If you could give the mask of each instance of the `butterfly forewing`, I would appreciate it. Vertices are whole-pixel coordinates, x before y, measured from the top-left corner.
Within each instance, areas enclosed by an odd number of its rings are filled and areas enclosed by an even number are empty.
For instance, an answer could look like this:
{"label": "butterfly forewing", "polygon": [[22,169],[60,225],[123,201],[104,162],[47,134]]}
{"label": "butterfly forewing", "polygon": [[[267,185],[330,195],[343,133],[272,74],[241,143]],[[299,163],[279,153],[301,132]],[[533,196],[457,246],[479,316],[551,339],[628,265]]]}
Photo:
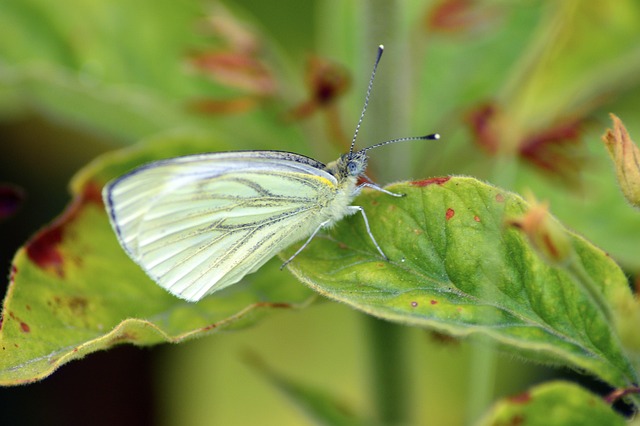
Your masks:
{"label": "butterfly forewing", "polygon": [[334,177],[323,170],[324,165],[306,157],[288,153],[267,151],[229,152],[185,157],[154,163],[136,170],[115,181],[105,189],[105,196],[113,225],[122,244],[131,256],[154,280],[174,294],[189,300],[198,300],[205,295],[239,281],[243,276],[256,270],[274,255],[290,244],[306,237],[325,219],[319,212],[326,204],[324,200],[332,199],[337,184]]}

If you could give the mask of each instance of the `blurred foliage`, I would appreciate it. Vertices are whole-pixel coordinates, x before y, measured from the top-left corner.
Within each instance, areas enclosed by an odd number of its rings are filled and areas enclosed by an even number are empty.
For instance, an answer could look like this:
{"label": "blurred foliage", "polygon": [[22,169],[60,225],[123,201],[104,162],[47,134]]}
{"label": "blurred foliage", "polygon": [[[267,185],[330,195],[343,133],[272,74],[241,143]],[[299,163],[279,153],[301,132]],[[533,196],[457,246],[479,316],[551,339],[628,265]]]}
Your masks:
{"label": "blurred foliage", "polygon": [[555,425],[562,426],[593,424],[608,425],[623,425],[627,424],[624,418],[616,413],[599,397],[586,391],[575,384],[560,382],[552,382],[532,388],[525,393],[502,400],[495,404],[490,413],[478,424],[483,425],[518,424],[551,426]]}
{"label": "blurred foliage", "polygon": [[[151,284],[119,251],[95,199],[95,188],[140,162],[177,154],[234,149],[280,149],[308,154],[322,161],[334,159],[348,142],[359,113],[376,45],[384,42],[386,51],[358,143],[360,147],[394,137],[438,131],[443,137],[441,142],[404,144],[373,155],[370,172],[379,182],[465,173],[515,192],[529,191],[544,201],[561,221],[606,251],[629,274],[638,275],[640,267],[637,251],[640,222],[616,186],[615,173],[600,139],[611,111],[621,118],[632,138],[640,136],[640,122],[634,120],[640,103],[640,5],[633,0],[605,3],[586,0],[550,1],[453,0],[392,2],[377,0],[366,2],[238,2],[106,1],[49,3],[42,0],[4,0],[0,10],[0,118],[7,123],[35,113],[113,145],[129,145],[145,139],[144,145],[101,158],[78,175],[71,186],[75,201],[63,216],[39,234],[16,255],[14,268],[29,261],[28,249],[45,237],[44,270],[15,268],[9,279],[33,283],[45,275],[39,290],[12,284],[5,302],[3,336],[13,333],[13,354],[21,354],[40,330],[41,310],[55,309],[65,315],[60,329],[72,329],[67,342],[40,341],[37,353],[46,354],[54,344],[67,349],[57,356],[41,360],[50,371],[64,361],[124,340],[146,344],[183,339],[186,327],[163,335],[145,323],[136,323],[135,332],[120,333],[121,320],[157,315],[149,312],[172,312],[161,319],[171,329],[175,323],[192,324],[183,315],[211,325],[260,302],[299,304],[311,294],[285,273],[260,272],[221,297],[204,304],[226,304],[218,316],[187,309]],[[99,321],[99,313],[110,293],[109,306],[120,306],[120,320]],[[346,77],[335,80],[313,78],[318,63]],[[87,140],[70,140],[60,148],[72,154],[89,148]],[[72,303],[80,287],[88,288],[89,281],[97,293],[82,303]],[[412,406],[409,418],[447,416]],[[141,307],[135,301],[154,293],[157,301]],[[334,231],[350,233],[357,216]],[[60,284],[67,286],[58,305],[55,298]],[[308,263],[317,253],[309,250],[299,261]],[[615,269],[616,286],[621,286],[623,275]],[[475,248],[492,252],[490,243]],[[73,255],[61,264],[59,254]],[[94,346],[78,346],[92,340]]]}

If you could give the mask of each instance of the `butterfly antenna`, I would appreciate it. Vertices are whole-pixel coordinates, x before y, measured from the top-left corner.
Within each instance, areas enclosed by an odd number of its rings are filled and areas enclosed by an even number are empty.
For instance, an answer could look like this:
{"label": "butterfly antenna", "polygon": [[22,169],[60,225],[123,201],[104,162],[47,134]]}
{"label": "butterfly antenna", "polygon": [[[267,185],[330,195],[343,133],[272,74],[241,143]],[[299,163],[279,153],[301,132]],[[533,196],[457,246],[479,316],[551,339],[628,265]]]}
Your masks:
{"label": "butterfly antenna", "polygon": [[371,149],[390,144],[401,142],[417,140],[436,140],[440,139],[440,135],[437,133],[427,135],[414,137],[407,137],[399,138],[382,142],[365,148],[360,151],[367,151]]}
{"label": "butterfly antenna", "polygon": [[356,127],[350,148],[350,155],[353,151],[359,130],[364,116],[367,109],[375,75],[379,63],[384,50],[384,45],[379,45],[375,61],[370,79],[366,93],[363,109]]}

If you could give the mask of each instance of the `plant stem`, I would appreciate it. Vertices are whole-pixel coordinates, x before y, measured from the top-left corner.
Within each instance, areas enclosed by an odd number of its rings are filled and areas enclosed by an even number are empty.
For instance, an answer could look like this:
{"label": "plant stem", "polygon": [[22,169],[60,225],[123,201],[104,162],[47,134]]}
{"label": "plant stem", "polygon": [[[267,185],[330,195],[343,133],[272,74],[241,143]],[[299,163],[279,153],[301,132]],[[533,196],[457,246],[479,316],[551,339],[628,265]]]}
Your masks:
{"label": "plant stem", "polygon": [[470,365],[469,383],[467,400],[466,425],[476,424],[493,400],[494,392],[496,369],[497,362],[495,344],[488,340],[484,342],[476,342],[474,347]]}
{"label": "plant stem", "polygon": [[375,318],[367,315],[364,319],[370,345],[370,362],[371,398],[376,416],[380,424],[389,425],[408,424],[410,407],[408,394],[409,390],[407,385],[408,371],[406,367],[408,361],[405,356],[405,330],[403,326]]}

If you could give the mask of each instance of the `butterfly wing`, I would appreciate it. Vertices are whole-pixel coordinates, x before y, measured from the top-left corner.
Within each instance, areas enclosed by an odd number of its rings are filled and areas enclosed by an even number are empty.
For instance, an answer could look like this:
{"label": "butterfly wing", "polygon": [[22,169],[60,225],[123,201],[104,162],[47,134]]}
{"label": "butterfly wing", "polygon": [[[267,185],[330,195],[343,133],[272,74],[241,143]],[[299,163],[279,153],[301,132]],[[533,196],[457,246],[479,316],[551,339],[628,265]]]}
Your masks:
{"label": "butterfly wing", "polygon": [[306,237],[325,220],[319,212],[335,194],[336,179],[324,170],[323,164],[304,156],[276,151],[247,151],[243,152],[205,154],[160,161],[137,169],[107,185],[104,191],[104,197],[111,221],[121,244],[130,256],[160,285],[177,296],[194,301],[236,282],[247,274],[255,271],[277,253],[292,243]]}

